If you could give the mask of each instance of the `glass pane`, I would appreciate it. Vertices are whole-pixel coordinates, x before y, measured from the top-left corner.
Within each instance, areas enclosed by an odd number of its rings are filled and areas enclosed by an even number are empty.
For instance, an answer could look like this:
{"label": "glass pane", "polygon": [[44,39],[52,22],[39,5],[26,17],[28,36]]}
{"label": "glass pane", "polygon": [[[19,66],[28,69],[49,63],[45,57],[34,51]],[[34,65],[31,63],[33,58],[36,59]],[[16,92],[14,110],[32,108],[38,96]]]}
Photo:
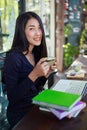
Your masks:
{"label": "glass pane", "polygon": [[46,37],[50,37],[50,8],[51,10],[50,4],[50,0],[26,0],[26,11],[33,11],[37,13],[42,19],[45,31]]}
{"label": "glass pane", "polygon": [[8,50],[11,46],[14,33],[15,22],[16,18],[18,15],[18,0],[2,0],[4,1],[0,1],[0,51],[4,50],[2,51],[4,51]]}

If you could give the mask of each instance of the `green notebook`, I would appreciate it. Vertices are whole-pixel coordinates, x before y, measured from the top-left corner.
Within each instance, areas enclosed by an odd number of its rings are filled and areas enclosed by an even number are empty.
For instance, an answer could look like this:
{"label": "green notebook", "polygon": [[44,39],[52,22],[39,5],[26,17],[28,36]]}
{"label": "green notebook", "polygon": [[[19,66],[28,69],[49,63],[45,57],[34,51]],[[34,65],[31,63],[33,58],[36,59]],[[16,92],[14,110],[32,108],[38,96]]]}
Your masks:
{"label": "green notebook", "polygon": [[79,100],[80,102],[81,96],[80,95],[67,93],[65,92],[55,91],[57,90],[46,89],[48,90],[45,90],[41,92],[36,96],[32,99],[32,103],[35,104],[42,106],[55,108],[57,109],[66,110],[70,110]]}

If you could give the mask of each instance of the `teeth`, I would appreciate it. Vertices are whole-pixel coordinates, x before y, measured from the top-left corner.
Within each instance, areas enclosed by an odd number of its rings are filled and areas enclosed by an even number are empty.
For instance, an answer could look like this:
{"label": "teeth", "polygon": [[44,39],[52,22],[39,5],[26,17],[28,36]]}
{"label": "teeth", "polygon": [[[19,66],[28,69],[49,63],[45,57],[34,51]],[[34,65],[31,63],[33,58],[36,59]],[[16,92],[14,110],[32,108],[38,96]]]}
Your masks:
{"label": "teeth", "polygon": [[41,39],[39,38],[34,39],[37,40],[37,41]]}

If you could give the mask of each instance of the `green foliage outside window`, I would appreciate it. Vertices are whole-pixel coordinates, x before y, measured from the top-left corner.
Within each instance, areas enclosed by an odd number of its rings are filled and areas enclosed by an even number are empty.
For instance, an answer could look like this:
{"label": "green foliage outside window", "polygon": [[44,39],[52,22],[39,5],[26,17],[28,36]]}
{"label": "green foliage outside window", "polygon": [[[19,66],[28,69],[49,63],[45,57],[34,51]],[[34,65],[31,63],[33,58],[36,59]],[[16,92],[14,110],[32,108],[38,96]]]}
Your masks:
{"label": "green foliage outside window", "polygon": [[80,48],[83,49],[85,44],[87,44],[87,29],[84,29],[81,34],[80,41]]}
{"label": "green foliage outside window", "polygon": [[80,53],[85,53],[83,54],[87,55],[87,29],[83,29],[83,30],[80,37]]}
{"label": "green foliage outside window", "polygon": [[72,34],[73,30],[73,26],[69,23],[65,25],[64,28],[64,36],[67,37]]}
{"label": "green foliage outside window", "polygon": [[63,58],[64,62],[63,60],[64,68],[65,69],[67,69],[72,63],[76,58],[78,56],[79,52],[79,47],[71,44],[69,43],[66,44],[62,47],[64,47],[63,51],[64,49],[64,53],[62,54],[64,54]]}
{"label": "green foliage outside window", "polygon": [[[63,63],[64,69],[67,69],[72,63],[75,59],[79,53],[79,46],[73,45],[70,43],[65,43],[63,46],[63,51],[64,49],[63,56]],[[73,27],[69,22],[68,24],[64,26],[64,35],[65,37],[69,37],[73,32]]]}

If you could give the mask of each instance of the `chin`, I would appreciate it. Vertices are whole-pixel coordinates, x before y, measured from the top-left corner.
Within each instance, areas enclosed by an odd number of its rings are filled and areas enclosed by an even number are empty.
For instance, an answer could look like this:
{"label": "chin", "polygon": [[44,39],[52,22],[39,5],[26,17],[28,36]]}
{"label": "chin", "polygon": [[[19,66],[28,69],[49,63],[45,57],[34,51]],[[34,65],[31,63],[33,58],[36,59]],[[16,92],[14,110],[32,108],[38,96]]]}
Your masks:
{"label": "chin", "polygon": [[40,42],[39,42],[34,45],[38,46],[42,43]]}

